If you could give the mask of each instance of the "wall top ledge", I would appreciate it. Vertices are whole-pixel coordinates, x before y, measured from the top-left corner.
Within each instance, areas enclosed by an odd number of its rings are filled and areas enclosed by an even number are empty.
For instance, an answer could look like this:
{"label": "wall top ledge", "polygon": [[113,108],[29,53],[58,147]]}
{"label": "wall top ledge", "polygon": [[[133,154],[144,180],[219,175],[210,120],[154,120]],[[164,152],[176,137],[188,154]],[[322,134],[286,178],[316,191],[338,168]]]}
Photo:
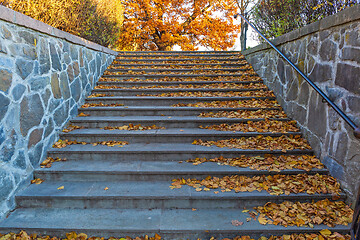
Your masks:
{"label": "wall top ledge", "polygon": [[[305,36],[313,33],[331,28],[353,22],[360,19],[360,5],[357,5],[346,9],[336,14],[332,15],[320,20],[305,26],[299,29],[297,29],[271,40],[272,43],[277,46],[285,43],[299,39]],[[247,55],[264,50],[272,48],[268,43],[263,43],[251,48],[241,52],[243,55]]]}
{"label": "wall top ledge", "polygon": [[117,55],[117,52],[112,50],[108,48],[87,40],[69,33],[60,30],[42,22],[20,13],[6,7],[0,5],[0,20],[2,20],[32,29],[36,31],[69,41],[69,42],[89,48],[98,51],[113,55]]}

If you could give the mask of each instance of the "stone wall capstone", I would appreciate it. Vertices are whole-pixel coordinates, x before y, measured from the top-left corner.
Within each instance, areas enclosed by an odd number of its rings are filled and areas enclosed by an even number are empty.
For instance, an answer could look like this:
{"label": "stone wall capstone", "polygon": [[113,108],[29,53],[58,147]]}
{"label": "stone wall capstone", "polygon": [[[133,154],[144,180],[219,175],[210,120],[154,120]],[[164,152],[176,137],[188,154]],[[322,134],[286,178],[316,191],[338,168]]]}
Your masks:
{"label": "stone wall capstone", "polygon": [[[327,167],[331,175],[337,178],[352,201],[356,196],[356,192],[360,183],[360,140],[355,138],[352,130],[330,106],[323,102],[321,96],[284,60],[268,44],[262,44],[254,48],[246,50],[243,54],[259,75],[276,95],[278,100],[288,115],[298,121],[304,135],[308,139],[316,154]],[[274,39],[272,42],[336,104],[359,126],[360,120],[360,4],[334,15]]]}
{"label": "stone wall capstone", "polygon": [[81,106],[98,79],[115,58],[116,52],[91,42],[53,28],[47,25],[4,7],[0,5],[0,217],[4,216],[8,211],[14,207],[14,194],[30,183],[33,171],[46,156],[46,151],[58,139],[58,134],[70,118],[76,115],[78,107]]}

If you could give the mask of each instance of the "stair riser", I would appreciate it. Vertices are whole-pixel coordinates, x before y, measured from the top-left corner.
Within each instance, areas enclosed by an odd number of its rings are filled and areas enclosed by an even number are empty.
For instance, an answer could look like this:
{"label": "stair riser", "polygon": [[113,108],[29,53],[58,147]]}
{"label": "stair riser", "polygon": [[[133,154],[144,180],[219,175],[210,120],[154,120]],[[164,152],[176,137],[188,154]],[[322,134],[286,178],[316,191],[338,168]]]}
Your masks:
{"label": "stair riser", "polygon": [[[194,85],[215,84],[224,83],[220,81],[188,81],[168,82],[157,82],[153,81],[145,82],[144,81],[140,82],[122,81],[118,81],[120,82],[97,82],[97,85],[102,85],[113,86],[111,85],[122,87],[144,86],[155,86],[153,85],[160,86],[177,86],[181,84],[184,85],[190,85],[188,84]],[[226,81],[226,83],[246,84],[257,83],[261,83],[264,81]],[[96,90],[94,91],[98,91],[100,90]]]}
{"label": "stair riser", "polygon": [[[200,126],[207,126],[217,124],[221,124],[225,123],[230,124],[240,123],[250,121],[250,120],[246,119],[241,121],[240,119],[228,119],[216,121],[207,121],[207,118],[203,118],[205,119],[201,121],[184,121],[180,122],[162,121],[145,121],[147,120],[141,121],[101,121],[97,122],[75,121],[71,121],[71,123],[78,126],[82,126],[86,128],[103,128],[109,126],[113,127],[116,126],[121,126],[131,124],[129,123],[136,125],[140,124],[144,126],[150,126],[155,125],[159,127],[164,127],[168,129],[171,128],[197,128]],[[274,119],[279,121],[283,121],[286,119]],[[255,121],[252,118],[251,121]]]}
{"label": "stair riser", "polygon": [[[1,228],[0,233],[5,234],[12,232],[19,232],[23,230],[31,234],[55,236],[62,238],[66,238],[65,234],[73,231],[79,233],[84,233],[89,236],[109,238],[113,237],[118,238],[127,236],[134,238],[141,236],[142,237],[146,235],[152,237],[156,234],[159,234],[163,240],[180,240],[189,239],[193,240],[200,239],[207,240],[212,238],[219,239],[234,238],[237,236],[249,236],[253,239],[258,239],[261,237],[269,237],[273,235],[275,236],[288,235],[295,233],[302,234],[307,233],[311,234],[312,233],[319,234],[319,231],[311,228],[303,228],[295,230],[284,227],[282,230],[270,231],[267,229],[260,229],[255,232],[254,230],[248,231],[230,230],[206,231],[202,229],[195,231],[178,229],[162,231],[158,230],[152,231],[140,229],[116,230],[103,229],[91,230],[81,228],[77,228],[74,226],[73,228],[59,229],[50,228],[36,229],[24,227],[16,228]],[[336,232],[343,234],[348,234],[350,227],[346,226],[337,229]]]}
{"label": "stair riser", "polygon": [[[148,172],[119,173],[115,174],[106,172],[93,172],[89,173],[77,172],[48,172],[38,171],[34,173],[34,178],[39,178],[45,181],[60,181],[64,182],[71,181],[85,182],[94,180],[107,182],[116,181],[169,181],[169,186],[172,179],[185,178],[185,179],[192,178],[201,179],[205,178],[210,175],[214,177],[221,177],[238,174],[238,171],[234,171],[233,173],[225,172],[227,173],[217,173],[209,172],[205,173],[201,172],[185,173],[187,172],[179,173],[157,173],[159,172],[147,173]],[[298,170],[300,171],[282,171],[281,174],[294,175],[304,173],[311,175],[318,173],[323,174],[327,174],[327,170],[317,170],[307,172]],[[241,175],[245,175],[249,177],[260,175],[275,175],[280,173],[278,172],[274,172],[260,171],[256,172],[252,171],[247,173],[241,173]],[[186,164],[192,164],[190,163],[183,163]]]}
{"label": "stair riser", "polygon": [[[125,133],[115,135],[104,135],[106,134],[98,135],[93,135],[61,134],[60,137],[62,139],[67,139],[71,141],[75,140],[79,142],[87,142],[94,143],[92,142],[113,141],[127,141],[131,144],[132,143],[190,143],[197,139],[199,139],[211,141],[215,141],[233,138],[250,137],[255,137],[259,135],[277,137],[284,135],[289,135],[291,134],[279,133],[269,133],[255,134],[251,133],[227,134],[221,134],[220,130],[218,135],[211,136],[210,134],[206,135],[201,134],[188,136],[180,134],[157,135],[156,133],[150,133],[146,134],[147,131],[135,131],[139,134],[134,134],[130,135],[125,132]],[[153,132],[155,131],[149,130]]]}
{"label": "stair riser", "polygon": [[[17,207],[24,208],[73,208],[88,209],[95,208],[118,209],[172,209],[170,208],[185,209],[193,208],[200,209],[252,209],[253,207],[265,205],[269,201],[276,203],[281,203],[284,201],[297,201],[308,202],[321,200],[325,198],[318,195],[297,197],[291,196],[282,196],[270,197],[270,195],[262,199],[258,197],[243,198],[229,198],[223,197],[220,199],[211,199],[197,198],[188,196],[184,197],[171,197],[171,196],[163,198],[147,196],[145,200],[143,197],[119,197],[107,196],[104,194],[106,196],[94,198],[86,197],[87,198],[79,197],[33,197],[29,198],[17,197],[16,199]],[[169,187],[169,192],[176,191],[176,189],[172,190]],[[328,199],[332,197],[327,194]],[[221,192],[217,195],[225,194]]]}
{"label": "stair riser", "polygon": [[[248,64],[228,64],[220,63],[218,64],[214,63],[210,64],[212,63],[206,64],[208,63],[198,64],[195,63],[191,64],[176,64],[176,68],[177,66],[178,69],[183,67],[190,68],[215,68],[239,68],[239,67],[248,65],[249,66]],[[128,69],[133,68],[140,67],[144,67],[148,68],[155,67],[161,68],[162,67],[166,68],[169,67],[169,69],[171,65],[175,65],[175,64],[169,64],[171,63],[166,64],[162,64],[160,63],[158,64],[113,64],[110,66],[115,67],[123,67]]]}
{"label": "stair riser", "polygon": [[171,106],[175,104],[181,103],[185,104],[201,102],[224,101],[238,101],[243,100],[260,99],[264,99],[275,100],[275,98],[271,97],[213,97],[210,98],[206,97],[199,98],[177,97],[173,97],[168,98],[162,97],[143,97],[139,96],[134,98],[127,99],[117,98],[112,99],[110,98],[91,98],[86,100],[87,103],[95,103],[112,104],[116,103],[117,104],[122,104],[125,106]]}
{"label": "stair riser", "polygon": [[[233,54],[214,53],[208,54],[193,54],[189,53],[177,54],[172,54],[168,53],[162,54],[153,54],[149,53],[151,54],[121,54],[116,57],[120,59],[124,57],[128,58],[128,57],[132,58],[141,57],[146,59],[147,58],[169,57],[175,57],[173,58],[184,56],[184,57],[203,58],[207,57],[210,58],[216,58],[214,57],[223,58],[227,58],[232,57],[235,55]],[[241,56],[242,55],[238,54],[238,58],[241,58]]]}
{"label": "stair riser", "polygon": [[227,77],[231,77],[252,76],[256,76],[252,74],[248,74],[244,73],[245,74],[160,74],[156,75],[154,74],[150,74],[144,75],[136,74],[130,75],[132,74],[120,75],[104,75],[101,77],[106,78],[114,78],[122,80],[131,79],[139,79],[143,80],[150,79],[157,79],[166,77],[171,78],[180,78],[178,79],[185,78],[193,78],[202,77],[210,78]]}
{"label": "stair riser", "polygon": [[227,74],[230,74],[232,72],[243,72],[247,70],[250,70],[251,68],[242,69],[238,68],[226,68],[222,69],[218,68],[219,69],[213,69],[209,68],[209,69],[204,68],[190,69],[153,69],[149,68],[151,69],[109,69],[106,71],[113,73],[127,73],[131,71],[132,72],[140,73],[144,72],[148,74],[154,74],[166,72],[181,73],[181,74],[186,73],[190,73],[188,74],[195,73],[198,71],[221,71],[230,72]]}
{"label": "stair riser", "polygon": [[[93,91],[93,93],[98,94],[104,94],[116,96],[135,96],[145,94],[157,94],[168,93],[181,92],[179,93],[188,92],[219,92],[226,93],[231,91],[236,92],[250,92],[254,93],[256,91],[265,91],[269,89],[265,88],[253,88],[251,89],[159,89],[155,90],[151,89],[99,89]],[[86,100],[89,101],[95,101],[95,99],[94,98],[90,98]],[[106,97],[101,97],[99,98],[95,98],[100,100]]]}
{"label": "stair riser", "polygon": [[221,156],[228,158],[233,158],[238,157],[241,155],[252,156],[256,156],[264,154],[269,154],[280,155],[287,154],[291,155],[304,154],[313,154],[313,151],[309,150],[305,151],[298,150],[294,151],[289,151],[285,153],[272,151],[243,151],[223,152],[219,151],[212,153],[205,153],[200,151],[196,152],[178,152],[169,150],[165,152],[139,152],[121,152],[121,155],[117,152],[94,152],[78,151],[74,152],[68,151],[52,151],[48,152],[48,156],[56,158],[57,157],[64,159],[65,158],[69,160],[80,160],[84,161],[89,160],[101,161],[105,160],[118,161],[185,161],[189,159],[201,158],[205,157],[209,159],[214,158]]}
{"label": "stair riser", "polygon": [[166,61],[167,62],[176,63],[180,61],[182,62],[186,62],[190,64],[193,63],[201,63],[207,61],[214,61],[226,63],[229,62],[235,62],[245,60],[245,58],[232,59],[226,58],[204,58],[200,59],[187,57],[188,56],[184,56],[181,58],[170,59],[160,58],[156,58],[132,59],[128,58],[118,59],[114,60],[119,63],[123,63],[125,64],[129,62],[162,62]]}
{"label": "stair riser", "polygon": [[[232,109],[228,108],[220,109],[208,108],[204,109],[194,108],[190,109],[190,108],[183,109],[179,108],[175,108],[167,110],[165,109],[158,109],[160,110],[154,109],[128,109],[123,107],[115,109],[105,108],[85,108],[79,109],[79,113],[91,114],[89,115],[92,116],[147,116],[197,116],[203,112],[207,112],[230,111],[235,111],[241,109]],[[279,108],[266,108],[271,109],[277,110]]]}

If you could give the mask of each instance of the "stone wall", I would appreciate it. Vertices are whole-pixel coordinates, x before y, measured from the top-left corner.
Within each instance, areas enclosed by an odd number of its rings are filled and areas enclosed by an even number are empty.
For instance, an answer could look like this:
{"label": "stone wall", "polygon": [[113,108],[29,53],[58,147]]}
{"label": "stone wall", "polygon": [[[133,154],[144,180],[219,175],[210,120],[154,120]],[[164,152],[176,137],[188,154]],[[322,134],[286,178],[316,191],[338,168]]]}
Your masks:
{"label": "stone wall", "polygon": [[29,183],[33,171],[45,157],[47,149],[57,140],[58,134],[69,119],[77,114],[77,110],[106,68],[113,60],[116,52],[57,29],[1,6],[0,7],[0,217],[14,207],[14,194]]}
{"label": "stone wall", "polygon": [[[329,169],[331,174],[341,182],[342,187],[353,200],[360,182],[360,140],[355,138],[352,130],[339,116],[333,109],[323,102],[319,94],[313,90],[305,80],[297,73],[267,44],[262,44],[256,47],[243,52],[246,58],[253,66],[256,72],[263,78],[265,82],[275,93],[279,101],[289,116],[298,121],[305,136],[309,141],[318,156]],[[274,39],[272,42],[323,91],[359,126],[360,120],[360,6],[358,5],[299,29]]]}

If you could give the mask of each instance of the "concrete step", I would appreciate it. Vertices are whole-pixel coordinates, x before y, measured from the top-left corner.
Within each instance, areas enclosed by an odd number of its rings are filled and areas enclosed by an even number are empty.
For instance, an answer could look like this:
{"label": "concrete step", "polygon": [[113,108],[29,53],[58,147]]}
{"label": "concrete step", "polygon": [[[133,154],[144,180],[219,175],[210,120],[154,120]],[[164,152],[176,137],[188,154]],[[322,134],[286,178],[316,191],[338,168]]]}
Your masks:
{"label": "concrete step", "polygon": [[[55,208],[88,209],[94,208],[117,209],[121,208],[126,209],[173,209],[171,208],[186,209],[192,208],[201,209],[250,209],[254,207],[266,204],[268,202],[280,203],[286,201],[294,201],[309,202],[332,198],[331,194],[313,194],[311,195],[304,193],[284,195],[272,195],[266,191],[242,192],[236,193],[235,191],[227,192],[220,192],[221,188],[207,191],[196,192],[194,187],[184,186],[180,189],[170,189],[172,181],[116,181],[104,182],[92,179],[91,181],[72,182],[68,181],[64,182],[60,181],[46,181],[38,185],[34,183],[16,196],[16,203],[19,208]],[[341,200],[345,200],[345,194],[341,194]],[[57,190],[60,186],[64,186],[64,190]],[[220,191],[216,195],[214,191]],[[108,190],[104,190],[107,186]]]}
{"label": "concrete step", "polygon": [[275,97],[251,97],[253,96],[247,97],[195,97],[165,97],[143,96],[129,96],[121,97],[117,96],[115,97],[108,97],[90,98],[86,99],[85,103],[95,104],[99,103],[108,104],[114,104],[112,103],[120,104],[124,104],[124,106],[171,106],[175,104],[182,103],[186,104],[193,103],[201,102],[224,101],[240,101],[256,99],[257,100],[261,99],[262,100],[267,99],[271,100],[275,100]]}
{"label": "concrete step", "polygon": [[88,129],[80,129],[74,130],[68,133],[61,133],[59,138],[64,139],[88,142],[92,142],[116,140],[120,141],[120,140],[132,142],[175,142],[191,142],[196,139],[203,139],[216,141],[217,140],[232,138],[251,137],[255,137],[259,135],[278,137],[284,135],[288,136],[293,135],[301,135],[301,132],[275,133],[277,132],[244,132],[224,131],[220,131],[196,128],[180,128],[160,129],[140,131],[132,130],[106,130],[95,128]]}
{"label": "concrete step", "polygon": [[135,58],[133,59],[140,58],[149,58],[168,57],[174,58],[183,57],[202,58],[242,58],[244,57],[240,54],[234,54],[214,53],[208,54],[188,53],[179,54],[165,53],[161,54],[155,53],[149,53],[145,54],[141,54],[143,55],[137,54],[119,54],[116,59],[127,58]]}
{"label": "concrete step", "polygon": [[[250,92],[255,95],[258,92],[264,92],[270,94],[268,89],[264,87],[265,88],[250,88],[252,89],[245,88],[241,89],[237,88],[232,89],[215,89],[199,88],[183,89],[185,88],[177,89],[163,88],[141,89],[118,89],[120,88],[114,89],[96,89],[91,92],[93,93],[98,94],[104,94],[118,96],[134,96],[146,94],[152,94],[173,93],[196,92],[217,92],[221,93],[236,92]],[[101,97],[98,99],[103,99],[106,97]],[[90,100],[94,99],[95,98],[91,98]]]}
{"label": "concrete step", "polygon": [[164,58],[142,58],[144,59],[136,58],[121,58],[115,59],[113,64],[118,63],[138,62],[151,63],[155,63],[166,62],[164,63],[172,62],[177,63],[175,62],[198,63],[205,63],[203,62],[217,63],[222,62],[227,63],[227,62],[231,63],[243,61],[246,59],[242,57],[233,59],[233,58],[208,57],[204,56],[203,58],[191,58],[188,56],[184,56],[176,58],[170,59],[172,58],[165,58],[165,56],[161,56]]}
{"label": "concrete step", "polygon": [[[170,86],[189,85],[199,85],[220,84],[225,82],[223,81],[182,81],[184,82],[178,81],[161,82],[151,81],[141,81],[135,82],[129,81],[123,80],[125,81],[118,81],[114,82],[110,81],[105,81],[97,82],[96,85],[112,85],[122,87],[146,86]],[[226,83],[242,84],[245,85],[250,84],[263,83],[262,79],[261,81],[237,81],[233,80],[235,81],[226,81]]]}
{"label": "concrete step", "polygon": [[148,106],[127,106],[123,107],[102,107],[80,108],[78,113],[90,114],[90,116],[151,116],[196,116],[203,112],[212,112],[227,111],[248,110],[252,111],[263,110],[277,110],[281,109],[277,107],[271,108],[212,108],[182,107],[160,106],[152,106],[154,107]]}
{"label": "concrete step", "polygon": [[152,79],[157,79],[166,77],[171,78],[192,78],[203,77],[210,78],[229,77],[233,77],[250,76],[255,76],[257,75],[244,73],[242,74],[234,74],[220,73],[218,74],[145,74],[140,75],[138,74],[128,74],[118,75],[114,74],[104,75],[101,77],[106,78],[113,78],[125,80],[134,78],[143,80]]}
{"label": "concrete step", "polygon": [[240,51],[118,51],[118,54],[121,55],[129,55],[127,54],[133,55],[137,54],[141,55],[152,54],[159,54],[157,55],[166,54],[178,55],[189,54],[232,54],[230,55],[236,54],[240,54]]}
{"label": "concrete step", "polygon": [[[33,233],[65,237],[63,233],[72,231],[85,233],[90,236],[107,237],[123,237],[128,236],[133,237],[142,236],[146,234],[152,236],[156,233],[161,235],[163,240],[198,239],[196,238],[208,239],[212,236],[221,239],[226,237],[230,238],[241,235],[249,235],[253,238],[259,238],[260,236],[281,235],[295,233],[316,233],[323,229],[328,229],[333,232],[338,232],[346,235],[350,231],[350,226],[338,225],[334,227],[329,227],[325,225],[314,225],[315,228],[290,226],[286,227],[278,225],[261,225],[258,221],[252,220],[248,222],[249,214],[241,212],[244,209],[199,209],[195,211],[191,209],[76,209],[59,209],[37,208],[21,208],[16,210],[6,219],[0,225],[0,233],[15,232],[22,230]],[[231,224],[231,220],[237,220],[245,223],[240,226],[235,226]]]}
{"label": "concrete step", "polygon": [[240,155],[255,156],[266,154],[281,155],[287,154],[291,155],[306,154],[312,155],[314,150],[300,150],[296,149],[283,152],[280,150],[259,150],[219,148],[215,146],[209,147],[198,145],[194,145],[190,143],[133,143],[122,147],[111,147],[99,145],[95,146],[90,144],[84,145],[71,145],[60,149],[50,148],[48,152],[48,156],[53,157],[65,158],[70,160],[74,159],[79,160],[89,159],[98,161],[109,160],[111,159],[115,161],[131,161],[135,160],[140,161],[185,161],[189,159],[200,158],[213,158],[221,156],[228,158],[240,157]]}
{"label": "concrete step", "polygon": [[[127,125],[131,123],[135,125],[140,124],[144,126],[150,126],[155,125],[159,127],[172,128],[197,128],[201,125],[204,126],[216,124],[228,123],[228,124],[245,122],[252,121],[262,121],[265,119],[249,119],[227,118],[207,118],[192,116],[133,116],[123,117],[115,116],[111,117],[93,116],[86,117],[77,117],[71,120],[71,123],[78,126],[82,126],[88,128],[101,128],[109,126],[118,126]],[[270,118],[270,120],[284,121],[288,121],[291,119],[276,119]]]}
{"label": "concrete step", "polygon": [[222,63],[202,63],[182,64],[184,63],[178,64],[164,64],[160,63],[155,65],[153,64],[115,64],[117,63],[110,65],[113,67],[122,67],[126,68],[137,67],[148,67],[150,68],[155,66],[156,67],[169,67],[173,66],[177,68],[183,68],[181,67],[189,68],[187,67],[196,68],[200,66],[205,68],[210,67],[220,66],[226,68],[237,68],[241,66],[245,66],[249,65],[244,63],[240,64]]}
{"label": "concrete step", "polygon": [[261,135],[266,136],[277,137],[285,135],[287,136],[294,135],[301,135],[301,132],[278,133],[268,132],[258,133],[260,132],[242,132],[224,131],[220,131],[196,128],[184,128],[180,129],[174,128],[169,129],[161,129],[140,131],[118,130],[88,129],[80,129],[74,130],[68,133],[60,133],[60,139],[67,139],[71,141],[86,142],[95,143],[93,142],[112,141],[128,141],[130,144],[133,143],[190,143],[197,139],[201,139],[205,140],[214,141],[233,138],[250,137],[255,137]]}
{"label": "concrete step", "polygon": [[155,73],[170,72],[172,72],[169,74],[176,73],[189,73],[194,72],[194,73],[202,71],[212,71],[228,73],[235,72],[241,72],[246,71],[252,69],[250,68],[244,68],[246,69],[240,68],[220,68],[216,69],[210,68],[203,68],[183,69],[177,69],[157,68],[153,68],[143,69],[145,68],[139,69],[134,69],[107,69],[108,72],[115,73],[120,73],[137,72],[141,73],[143,72],[147,74]]}
{"label": "concrete step", "polygon": [[213,162],[207,162],[197,165],[193,165],[192,163],[175,161],[144,161],[114,161],[110,159],[101,161],[91,160],[70,160],[63,162],[57,162],[53,163],[51,168],[40,168],[35,170],[34,177],[39,178],[45,181],[58,181],[67,182],[75,181],[79,182],[84,181],[107,181],[171,181],[172,179],[185,178],[185,179],[192,178],[203,179],[210,175],[214,177],[222,177],[232,175],[240,175],[249,176],[282,174],[293,175],[306,173],[312,175],[317,173],[322,174],[328,174],[327,169],[314,169],[307,171],[297,169],[283,170],[279,172],[263,170],[253,170],[249,168],[243,168],[225,165],[220,165]]}

